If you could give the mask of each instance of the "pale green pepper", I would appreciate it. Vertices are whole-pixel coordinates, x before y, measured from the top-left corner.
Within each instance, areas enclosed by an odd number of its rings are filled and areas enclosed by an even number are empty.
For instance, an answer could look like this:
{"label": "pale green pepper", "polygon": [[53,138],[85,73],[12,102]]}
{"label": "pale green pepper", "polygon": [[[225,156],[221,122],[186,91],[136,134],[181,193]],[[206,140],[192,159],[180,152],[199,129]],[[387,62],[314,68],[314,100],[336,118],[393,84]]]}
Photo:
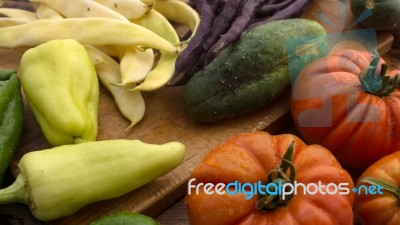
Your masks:
{"label": "pale green pepper", "polygon": [[84,47],[76,41],[71,39],[53,40],[30,49],[25,52],[20,60],[19,74],[22,86],[30,106],[47,140],[51,145],[55,146],[96,140],[98,128],[98,123],[97,118],[98,114],[99,86],[94,65]]}
{"label": "pale green pepper", "polygon": [[128,140],[118,139],[59,146],[51,149],[30,152],[24,155],[19,162],[20,173],[17,177],[15,183],[4,189],[0,190],[0,204],[19,202],[29,206],[33,215],[40,220],[47,221],[71,215],[87,204],[98,201],[118,197],[146,184],[172,170],[182,162],[185,152],[185,146],[179,142],[171,142],[160,145],[143,143],[137,140]]}

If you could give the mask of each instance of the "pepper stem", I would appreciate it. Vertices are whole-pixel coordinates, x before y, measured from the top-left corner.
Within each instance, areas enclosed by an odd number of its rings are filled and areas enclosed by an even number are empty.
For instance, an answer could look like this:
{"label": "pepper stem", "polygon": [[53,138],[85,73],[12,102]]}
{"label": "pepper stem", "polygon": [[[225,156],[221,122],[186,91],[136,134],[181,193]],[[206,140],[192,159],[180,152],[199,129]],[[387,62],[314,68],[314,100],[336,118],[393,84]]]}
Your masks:
{"label": "pepper stem", "polygon": [[[293,183],[295,178],[295,168],[292,162],[292,158],[294,149],[294,140],[289,146],[286,151],[284,155],[281,159],[282,160],[280,166],[276,168],[269,171],[267,178],[266,184],[274,183],[276,188],[282,187],[282,189],[284,188],[286,183]],[[287,204],[293,197],[293,194],[288,196],[282,196],[283,190],[267,190],[267,193],[260,198],[256,203],[256,208],[261,211],[270,211]],[[290,173],[289,176],[286,173],[289,168]],[[274,194],[268,194],[272,192]]]}
{"label": "pepper stem", "polygon": [[399,79],[397,74],[393,79],[386,74],[387,70],[387,65],[382,63],[381,68],[381,72],[377,77],[376,73],[379,63],[380,57],[378,51],[374,50],[371,61],[369,66],[360,73],[359,78],[361,84],[366,92],[381,97],[390,95],[399,85]]}
{"label": "pepper stem", "polygon": [[19,174],[16,179],[14,183],[7,187],[3,189],[0,189],[0,204],[17,203],[28,203],[29,196],[28,192],[24,178],[22,174]]}
{"label": "pepper stem", "polygon": [[383,189],[392,193],[397,197],[398,201],[398,205],[400,205],[400,189],[397,187],[391,184],[376,178],[370,177],[365,177],[359,182],[362,183],[366,183],[372,185],[378,186],[378,185]]}

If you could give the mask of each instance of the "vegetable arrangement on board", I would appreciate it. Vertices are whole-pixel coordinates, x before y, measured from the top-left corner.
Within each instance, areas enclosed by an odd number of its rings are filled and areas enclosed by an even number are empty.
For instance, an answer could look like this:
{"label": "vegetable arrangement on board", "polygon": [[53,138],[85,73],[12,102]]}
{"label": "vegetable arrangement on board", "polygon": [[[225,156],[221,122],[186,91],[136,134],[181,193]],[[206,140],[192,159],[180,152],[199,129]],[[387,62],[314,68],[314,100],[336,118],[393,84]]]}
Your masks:
{"label": "vegetable arrangement on board", "polygon": [[[213,148],[191,175],[195,185],[237,182],[255,184],[322,184],[322,192],[308,194],[303,188],[295,194],[283,195],[284,188],[271,190],[277,194],[253,193],[251,198],[244,192],[231,195],[209,195],[206,189],[192,189],[199,194],[187,195],[186,202],[191,224],[352,224],[354,192],[326,194],[335,190],[326,184],[346,184],[350,191],[353,187],[353,180],[340,165],[364,168],[388,154],[400,149],[398,120],[398,71],[391,71],[387,77],[383,60],[375,53],[371,63],[368,53],[352,51],[337,52],[317,61],[328,52],[325,31],[318,22],[302,19],[288,19],[299,15],[310,0],[198,0],[188,3],[177,0],[78,0],[74,1],[46,0],[30,0],[36,5],[35,12],[0,7],[0,48],[29,47],[21,59],[19,74],[26,97],[49,143],[59,147],[26,153],[19,162],[19,174],[14,184],[0,191],[0,203],[23,203],[29,206],[33,215],[40,220],[47,221],[71,215],[87,204],[124,195],[171,171],[183,161],[185,146],[178,141],[159,145],[121,139],[95,142],[97,133],[98,80],[110,91],[121,114],[130,121],[130,129],[144,117],[145,105],[141,92],[155,90],[168,84],[172,86],[185,84],[184,99],[194,120],[202,122],[214,122],[254,110],[274,100],[289,88],[291,76],[288,61],[293,59],[286,46],[289,40],[313,36],[303,45],[310,48],[296,49],[296,54],[303,54],[295,62],[300,69],[308,65],[297,78],[293,88],[292,112],[297,128],[308,142],[322,145],[308,145],[295,136],[286,134],[274,136],[264,132],[240,133]],[[383,196],[356,195],[355,205],[356,215],[365,223],[380,224],[383,219],[399,223],[394,213],[398,196],[398,183],[395,176],[398,154],[394,153],[373,164],[363,175],[357,185],[381,185],[386,188]],[[13,71],[0,71],[0,115],[15,118],[4,146],[0,141],[0,172],[7,167],[13,150],[18,141],[22,124],[22,106],[13,113],[3,112],[2,108],[4,88],[11,84],[18,90],[18,80]],[[158,224],[154,220],[143,215],[121,212],[103,217],[90,224]],[[180,38],[173,23],[187,25],[188,33]],[[332,116],[330,127],[304,126],[326,121],[325,116]],[[335,104],[321,113],[313,114],[314,110],[331,103]],[[10,102],[21,101],[19,91],[12,91],[13,97]],[[380,209],[370,207],[371,202],[380,202]],[[378,4],[370,9],[377,13],[382,9]],[[6,102],[7,109],[18,106]],[[352,101],[343,101],[343,94]],[[395,21],[390,28],[398,26]]]}
{"label": "vegetable arrangement on board", "polygon": [[[185,3],[178,0],[153,0],[149,1],[131,0],[122,0],[117,2],[106,0],[81,0],[71,1],[31,0],[38,6],[34,12],[19,9],[5,8],[0,8],[0,13],[6,17],[0,17],[0,47],[12,48],[24,46],[33,47],[55,39],[73,39],[86,46],[91,46],[92,52],[97,51],[102,52],[91,56],[95,57],[106,53],[108,64],[112,60],[112,64],[119,65],[119,68],[104,66],[105,60],[95,62],[98,74],[103,74],[98,77],[113,96],[117,106],[123,116],[128,119],[131,123],[127,129],[131,128],[143,118],[145,111],[145,103],[140,91],[152,91],[165,86],[172,77],[175,69],[175,62],[183,47],[180,38],[171,23],[179,23],[190,28],[190,34],[194,35],[200,20],[196,11]],[[170,10],[158,10],[152,7],[159,2]],[[190,41],[190,36],[184,41]],[[84,26],[85,32],[81,31]],[[179,20],[174,17],[179,16]]]}
{"label": "vegetable arrangement on board", "polygon": [[[20,173],[14,184],[0,190],[0,203],[23,203],[29,206],[33,215],[39,220],[47,221],[71,215],[86,205],[97,201],[119,197],[148,183],[176,168],[184,160],[185,146],[180,142],[171,142],[164,144],[147,144],[137,140],[129,140],[121,139],[96,142],[98,117],[99,86],[97,77],[111,93],[122,115],[130,120],[130,128],[140,121],[144,114],[144,101],[140,92],[155,90],[165,85],[173,75],[176,59],[182,47],[181,40],[171,22],[179,22],[187,25],[193,34],[196,30],[199,20],[198,13],[184,2],[169,0],[162,2],[170,10],[158,12],[153,8],[155,1],[121,0],[115,5],[113,1],[103,0],[90,1],[84,0],[72,1],[32,0],[37,6],[34,12],[18,9],[0,8],[0,14],[4,15],[0,20],[0,47],[10,48],[29,47],[22,55],[18,71],[25,96],[47,140],[55,148],[30,152],[22,156],[18,164]],[[8,81],[0,81],[6,95],[0,97],[1,113],[6,113],[7,123],[0,121],[9,135],[4,140],[5,149],[2,149],[1,168],[7,169],[21,132],[23,108],[18,77],[13,71],[2,71],[0,78]],[[100,224],[116,221],[128,222],[135,224],[146,221],[150,224],[157,224],[142,215],[122,214],[94,222]],[[178,21],[171,15],[179,9],[184,20]],[[131,6],[135,10],[126,10]]]}
{"label": "vegetable arrangement on board", "polygon": [[[328,51],[328,45],[324,28],[318,22],[302,19],[292,19],[270,22],[253,28],[244,33],[238,41],[224,49],[208,66],[194,75],[185,86],[184,99],[191,116],[198,122],[213,122],[243,114],[266,105],[276,99],[289,89],[291,81],[291,76],[289,66],[289,60],[296,57],[300,60],[290,62],[301,68],[315,60],[324,56]],[[293,42],[304,37],[310,37],[307,43],[302,43],[303,46],[312,46],[308,48],[303,48],[302,52],[297,51],[289,54],[287,47],[289,41]]]}
{"label": "vegetable arrangement on board", "polygon": [[310,0],[286,0],[282,1],[270,0],[232,0],[228,1],[218,0],[211,1],[207,0],[197,0],[191,2],[199,13],[201,18],[197,31],[188,43],[187,46],[178,57],[176,65],[174,78],[170,82],[171,85],[181,85],[186,84],[193,75],[207,66],[224,49],[238,40],[244,31],[250,28],[273,21],[291,18],[299,16],[304,8],[312,1]]}

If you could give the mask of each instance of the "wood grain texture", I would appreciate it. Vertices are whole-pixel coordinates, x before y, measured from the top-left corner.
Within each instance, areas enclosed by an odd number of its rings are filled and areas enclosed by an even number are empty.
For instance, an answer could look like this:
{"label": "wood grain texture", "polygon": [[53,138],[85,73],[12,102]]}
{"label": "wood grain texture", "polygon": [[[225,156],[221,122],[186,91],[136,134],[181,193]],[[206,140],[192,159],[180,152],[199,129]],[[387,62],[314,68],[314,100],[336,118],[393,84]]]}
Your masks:
{"label": "wood grain texture", "polygon": [[162,225],[188,225],[190,224],[185,205],[185,199],[181,199],[178,201],[172,206],[171,207],[156,218],[155,218],[157,222],[158,222]]}
{"label": "wood grain texture", "polygon": [[[188,149],[183,163],[172,172],[139,189],[121,197],[92,204],[85,207],[72,216],[54,221],[48,224],[86,224],[103,215],[123,210],[138,212],[142,212],[151,216],[155,216],[175,201],[185,195],[185,189],[186,181],[193,169],[213,146],[238,132],[248,132],[269,127],[270,131],[282,126],[286,126],[284,118],[288,118],[289,106],[289,94],[284,96],[273,104],[258,111],[239,118],[228,120],[213,124],[200,124],[193,121],[187,113],[181,97],[182,93],[182,87],[168,87],[152,92],[144,93],[146,104],[146,114],[143,120],[131,130],[125,131],[130,123],[119,114],[112,97],[102,85],[100,91],[99,116],[99,129],[98,140],[116,139],[118,138],[139,139],[145,142],[158,144],[176,140],[183,142]],[[49,146],[42,133],[28,104],[25,103],[25,117],[23,137],[19,146],[12,166],[14,173],[18,173],[17,166],[18,159],[27,152],[51,147]],[[26,49],[0,49],[0,67],[18,69],[18,61]],[[15,209],[16,214],[23,212],[19,219],[33,224],[34,219],[29,215],[27,210],[22,211]],[[9,215],[10,211],[1,210],[2,217]]]}
{"label": "wood grain texture", "polygon": [[[193,121],[187,113],[182,100],[182,87],[166,87],[156,91],[144,93],[144,98],[146,102],[146,113],[144,119],[129,131],[124,130],[130,123],[122,117],[118,111],[111,96],[105,88],[101,85],[99,111],[99,129],[98,140],[115,139],[119,138],[136,139],[151,143],[163,143],[175,140],[183,142],[188,149],[183,163],[173,171],[141,188],[118,198],[90,204],[71,216],[51,222],[46,224],[68,225],[73,224],[87,224],[97,218],[107,214],[123,210],[128,211],[141,212],[154,217],[159,214],[186,194],[186,182],[191,172],[213,146],[223,141],[234,134],[241,132],[249,132],[257,130],[265,130],[274,133],[287,126],[291,123],[290,114],[290,92],[283,96],[272,104],[257,111],[243,116],[213,124],[200,124]],[[14,174],[18,174],[17,165],[18,159],[27,152],[50,147],[42,133],[28,104],[25,103],[25,112],[24,133],[12,166]],[[19,204],[14,204],[0,207],[0,225],[13,224],[44,224],[31,216],[27,207]],[[18,69],[19,60],[26,48],[17,49],[0,49],[0,67]],[[171,207],[171,217],[159,216],[161,224],[189,224],[181,202],[179,207]],[[33,6],[25,0],[17,1],[5,1],[5,6],[33,10]],[[387,43],[382,46],[389,50],[394,37],[389,33],[380,43]],[[184,219],[185,223],[173,219],[174,215]],[[313,7],[318,7],[324,0],[314,2]],[[399,65],[394,61],[390,61],[395,66]]]}
{"label": "wood grain texture", "polygon": [[[389,67],[395,69],[400,69],[400,33],[396,36],[391,33],[385,32],[377,34],[379,51],[385,59]],[[179,200],[155,219],[162,225],[188,225],[190,224],[184,202],[184,198]],[[333,21],[339,22],[340,20],[336,11],[331,9],[337,9],[340,4],[337,0],[321,0],[319,1],[314,1],[310,7],[305,13],[303,17],[316,20],[320,20],[316,17],[316,13],[319,10],[326,12],[327,16],[334,18]],[[348,170],[352,177],[355,183],[363,171],[348,169]],[[293,126],[293,123],[289,127],[279,132],[286,133],[291,133],[300,136]],[[322,25],[326,28],[328,32],[336,32],[338,31],[328,27],[328,25],[321,22]],[[349,25],[353,16],[351,15],[345,20],[345,24]],[[355,225],[360,225],[356,218],[355,219]],[[349,10],[345,10],[348,14]]]}
{"label": "wood grain texture", "polygon": [[[170,207],[155,218],[161,225],[188,225],[190,224],[186,208],[184,202],[184,197],[176,202]],[[396,39],[394,35],[390,35],[391,42],[393,42],[393,46],[384,56],[386,61],[390,67],[396,69],[400,69],[400,34]],[[352,176],[354,182],[356,182],[359,177],[363,171],[351,169],[346,169]],[[289,127],[279,132],[286,133],[292,133],[295,135],[301,136],[295,129],[293,123]],[[355,220],[355,225],[361,225],[356,218]]]}
{"label": "wood grain texture", "polygon": [[[289,95],[284,96],[274,104],[258,111],[239,118],[224,121],[214,124],[200,124],[193,121],[186,112],[181,96],[182,92],[182,87],[167,87],[150,93],[144,93],[146,104],[146,114],[143,120],[131,130],[125,131],[130,123],[119,114],[112,97],[105,88],[101,85],[99,109],[99,129],[98,140],[107,140],[120,138],[139,139],[145,142],[159,144],[176,140],[183,142],[188,149],[183,163],[172,172],[137,190],[121,197],[89,205],[70,217],[52,222],[51,224],[86,224],[102,215],[123,210],[142,212],[154,216],[185,194],[182,190],[191,172],[204,156],[213,146],[234,134],[240,132],[249,132],[259,129],[263,129],[271,125],[272,132],[275,127],[286,126],[284,120],[279,120],[289,113]],[[25,111],[24,134],[16,153],[14,167],[21,156],[27,152],[50,147],[43,135],[28,104],[25,104]],[[6,57],[0,58],[0,67],[18,68],[19,57],[15,54],[21,55],[23,51],[12,51],[6,50]],[[280,125],[275,124],[279,121]]]}
{"label": "wood grain texture", "polygon": [[[289,93],[281,98],[273,104],[258,111],[239,118],[223,121],[213,124],[200,124],[193,121],[187,113],[182,100],[182,87],[166,87],[156,91],[143,93],[146,104],[146,113],[144,119],[129,131],[124,130],[130,123],[122,117],[118,111],[111,96],[102,85],[100,91],[99,114],[99,127],[98,140],[107,140],[120,138],[133,139],[139,139],[145,142],[159,144],[177,140],[183,142],[188,149],[183,163],[173,171],[141,188],[118,198],[88,205],[69,217],[50,222],[47,224],[86,224],[104,215],[124,210],[144,213],[148,215],[155,216],[178,199],[186,194],[185,189],[186,181],[193,169],[213,146],[238,132],[248,132],[267,128],[272,131],[289,123],[285,118],[289,118]],[[45,139],[29,106],[25,100],[25,116],[23,137],[17,150],[12,168],[15,176],[18,172],[17,165],[18,161],[26,152],[49,148],[50,146]],[[18,49],[0,49],[0,67],[18,69],[19,60],[26,48]],[[38,223],[28,212],[25,207],[24,211],[17,209],[11,211],[17,213],[25,212],[17,219],[33,224]],[[9,216],[10,211],[0,210],[2,217]],[[20,1],[17,7],[31,9]],[[9,5],[15,6],[15,3]]]}

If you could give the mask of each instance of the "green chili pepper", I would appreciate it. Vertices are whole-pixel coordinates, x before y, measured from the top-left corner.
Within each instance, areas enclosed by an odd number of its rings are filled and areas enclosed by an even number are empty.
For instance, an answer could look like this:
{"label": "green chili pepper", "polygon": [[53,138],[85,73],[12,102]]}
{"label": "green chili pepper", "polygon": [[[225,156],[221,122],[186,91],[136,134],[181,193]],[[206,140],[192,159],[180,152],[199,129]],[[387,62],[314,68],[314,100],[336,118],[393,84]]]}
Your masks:
{"label": "green chili pepper", "polygon": [[47,221],[71,215],[87,204],[98,201],[118,197],[146,184],[172,170],[182,162],[185,152],[185,146],[179,142],[171,142],[160,145],[144,143],[138,140],[127,140],[119,139],[58,146],[51,149],[30,152],[24,155],[19,162],[20,173],[12,185],[0,191],[0,204],[19,202],[29,206],[33,215],[40,220]]}
{"label": "green chili pepper", "polygon": [[159,223],[150,217],[141,214],[129,212],[119,212],[117,213],[105,216],[89,224],[92,225],[159,225]]}
{"label": "green chili pepper", "polygon": [[53,40],[26,51],[21,58],[19,72],[21,83],[30,106],[47,140],[51,145],[55,146],[96,140],[98,127],[97,122],[99,94],[99,86],[94,65],[84,47],[76,41],[71,39],[64,40]]}
{"label": "green chili pepper", "polygon": [[21,94],[20,83],[15,71],[13,70],[4,70],[0,69],[0,183],[2,182],[3,176],[9,165],[11,161],[14,154],[16,148],[18,144],[22,133],[23,123],[23,103]]}

